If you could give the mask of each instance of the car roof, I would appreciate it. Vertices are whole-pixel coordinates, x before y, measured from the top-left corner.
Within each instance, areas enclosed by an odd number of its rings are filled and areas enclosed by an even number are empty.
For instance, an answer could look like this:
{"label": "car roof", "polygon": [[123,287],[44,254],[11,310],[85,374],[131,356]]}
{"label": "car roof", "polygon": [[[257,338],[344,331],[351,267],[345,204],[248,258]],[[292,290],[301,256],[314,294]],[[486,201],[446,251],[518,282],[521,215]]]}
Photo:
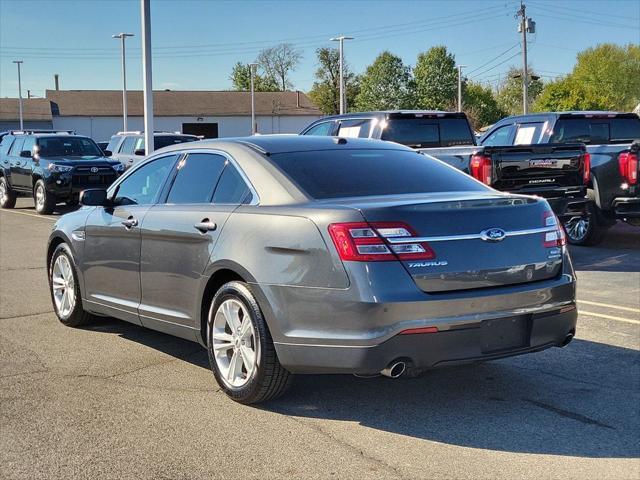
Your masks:
{"label": "car roof", "polygon": [[572,116],[581,117],[587,117],[591,116],[600,117],[606,116],[607,117],[624,117],[635,116],[635,114],[627,112],[607,111],[601,111],[593,110],[591,111],[568,111],[546,112],[538,112],[519,115],[515,115],[503,118],[500,122],[511,119],[532,118],[544,118],[553,116],[560,117],[568,117]]}
{"label": "car roof", "polygon": [[458,117],[464,116],[464,113],[458,112],[450,112],[439,110],[399,110],[382,110],[376,111],[354,112],[338,115],[332,115],[323,117],[315,121],[314,123],[318,123],[324,121],[346,118],[376,118],[381,116],[398,115],[436,115]]}

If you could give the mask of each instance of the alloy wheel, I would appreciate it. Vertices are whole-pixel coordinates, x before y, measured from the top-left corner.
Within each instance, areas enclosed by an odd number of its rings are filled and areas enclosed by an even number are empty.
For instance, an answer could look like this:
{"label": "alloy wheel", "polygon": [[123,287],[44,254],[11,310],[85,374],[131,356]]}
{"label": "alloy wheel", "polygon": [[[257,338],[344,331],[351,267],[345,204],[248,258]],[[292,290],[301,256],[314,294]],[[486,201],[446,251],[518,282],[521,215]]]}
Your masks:
{"label": "alloy wheel", "polygon": [[223,380],[228,386],[236,388],[244,386],[252,377],[257,367],[256,363],[259,356],[259,343],[256,339],[256,334],[249,314],[243,304],[235,299],[227,299],[220,304],[213,320],[212,341],[213,350],[217,367]]}
{"label": "alloy wheel", "polygon": [[575,242],[579,242],[583,240],[586,236],[589,230],[590,224],[590,219],[587,215],[582,217],[574,217],[567,221],[564,226],[568,237]]}
{"label": "alloy wheel", "polygon": [[4,205],[5,202],[7,198],[7,195],[6,184],[4,180],[0,182],[0,205]]}
{"label": "alloy wheel", "polygon": [[61,255],[56,258],[53,266],[51,283],[53,291],[53,296],[57,311],[61,317],[66,318],[73,312],[75,305],[75,282],[71,265],[69,260],[65,255]]}
{"label": "alloy wheel", "polygon": [[36,204],[38,208],[38,209],[42,209],[44,207],[45,199],[45,195],[44,188],[40,185],[39,184],[36,188]]}

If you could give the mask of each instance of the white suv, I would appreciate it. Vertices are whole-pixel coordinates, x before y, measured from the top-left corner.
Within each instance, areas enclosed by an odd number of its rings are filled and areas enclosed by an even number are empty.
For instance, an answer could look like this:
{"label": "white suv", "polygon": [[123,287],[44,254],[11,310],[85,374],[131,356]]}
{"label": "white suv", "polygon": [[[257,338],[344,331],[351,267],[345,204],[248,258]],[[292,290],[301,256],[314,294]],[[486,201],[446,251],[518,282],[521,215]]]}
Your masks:
{"label": "white suv", "polygon": [[[106,148],[106,155],[112,159],[120,161],[126,169],[130,167],[139,160],[143,158],[146,154],[145,145],[144,132],[138,131],[130,131],[128,132],[119,132],[115,135],[111,137],[110,141]],[[194,135],[184,134],[177,132],[154,132],[154,151],[170,145],[195,141],[201,138]]]}

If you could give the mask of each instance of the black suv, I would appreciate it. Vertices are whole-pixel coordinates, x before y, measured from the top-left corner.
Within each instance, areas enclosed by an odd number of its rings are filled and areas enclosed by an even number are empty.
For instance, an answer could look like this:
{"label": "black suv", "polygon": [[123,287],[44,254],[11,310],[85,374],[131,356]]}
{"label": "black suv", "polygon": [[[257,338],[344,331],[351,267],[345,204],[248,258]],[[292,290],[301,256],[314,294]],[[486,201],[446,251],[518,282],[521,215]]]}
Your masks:
{"label": "black suv", "polygon": [[15,206],[17,196],[33,196],[38,214],[51,214],[57,203],[65,202],[69,205],[77,204],[80,192],[88,188],[107,188],[124,170],[122,163],[105,158],[103,153],[91,138],[77,135],[72,131],[30,130],[26,131],[12,131],[3,137],[0,147],[0,208],[11,208]]}

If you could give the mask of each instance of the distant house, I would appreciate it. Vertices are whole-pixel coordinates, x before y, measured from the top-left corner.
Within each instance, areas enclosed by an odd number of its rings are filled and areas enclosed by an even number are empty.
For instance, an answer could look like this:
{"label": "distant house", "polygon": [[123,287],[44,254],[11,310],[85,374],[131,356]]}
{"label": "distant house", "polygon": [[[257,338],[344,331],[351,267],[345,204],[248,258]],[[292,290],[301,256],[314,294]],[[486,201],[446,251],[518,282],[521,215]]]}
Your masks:
{"label": "distant house", "polygon": [[[251,134],[251,105],[249,92],[225,91],[154,91],[154,130],[173,131],[202,135],[208,138],[242,136]],[[98,141],[107,140],[116,132],[122,130],[122,92],[117,90],[46,90],[46,99],[30,99],[23,102],[39,101],[48,106],[48,113],[43,110],[50,129],[74,130],[78,133],[90,136]],[[257,129],[259,133],[297,133],[322,114],[303,92],[282,92],[256,92],[255,99]],[[128,130],[143,130],[143,97],[141,91],[130,91],[127,96],[128,110]],[[14,101],[15,113],[10,113],[7,106],[7,120],[13,128],[17,128],[17,99],[2,99]],[[36,125],[24,124],[34,129]]]}

